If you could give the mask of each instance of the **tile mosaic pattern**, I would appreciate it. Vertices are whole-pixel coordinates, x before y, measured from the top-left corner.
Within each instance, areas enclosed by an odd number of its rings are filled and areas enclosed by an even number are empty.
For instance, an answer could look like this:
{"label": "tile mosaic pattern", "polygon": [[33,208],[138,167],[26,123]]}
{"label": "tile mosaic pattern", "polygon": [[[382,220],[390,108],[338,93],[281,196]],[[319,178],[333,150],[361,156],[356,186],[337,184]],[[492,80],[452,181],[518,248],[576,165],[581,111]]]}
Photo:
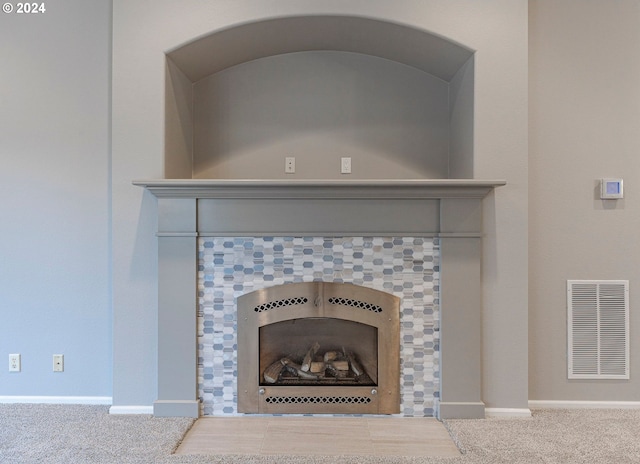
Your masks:
{"label": "tile mosaic pattern", "polygon": [[237,415],[236,378],[236,298],[245,293],[271,286],[297,282],[321,281],[350,283],[389,292],[401,298],[401,416],[433,416],[439,394],[439,243],[438,238],[402,237],[204,237],[198,240],[198,394],[205,416]]}

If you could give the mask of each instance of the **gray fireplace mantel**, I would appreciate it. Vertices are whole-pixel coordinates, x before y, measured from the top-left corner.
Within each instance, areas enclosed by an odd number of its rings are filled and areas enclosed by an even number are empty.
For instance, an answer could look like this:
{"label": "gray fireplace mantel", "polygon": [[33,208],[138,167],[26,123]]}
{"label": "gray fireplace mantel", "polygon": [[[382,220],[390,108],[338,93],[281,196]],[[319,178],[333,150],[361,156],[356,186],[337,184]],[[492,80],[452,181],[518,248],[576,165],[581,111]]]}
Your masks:
{"label": "gray fireplace mantel", "polygon": [[160,179],[132,181],[134,185],[143,187],[159,198],[298,198],[351,199],[388,198],[401,199],[482,198],[494,188],[505,185],[507,181],[501,180],[452,179],[415,179],[393,180],[388,179],[372,180],[261,180],[245,179],[223,180],[199,179]]}
{"label": "gray fireplace mantel", "polygon": [[160,179],[133,181],[134,185],[145,188],[158,199],[158,398],[154,405],[155,416],[198,416],[196,318],[197,236],[317,235],[354,236],[403,234],[440,237],[441,275],[440,361],[441,387],[438,418],[484,418],[481,384],[481,276],[482,200],[495,188],[507,184],[504,180],[448,179],[370,180],[247,180]]}

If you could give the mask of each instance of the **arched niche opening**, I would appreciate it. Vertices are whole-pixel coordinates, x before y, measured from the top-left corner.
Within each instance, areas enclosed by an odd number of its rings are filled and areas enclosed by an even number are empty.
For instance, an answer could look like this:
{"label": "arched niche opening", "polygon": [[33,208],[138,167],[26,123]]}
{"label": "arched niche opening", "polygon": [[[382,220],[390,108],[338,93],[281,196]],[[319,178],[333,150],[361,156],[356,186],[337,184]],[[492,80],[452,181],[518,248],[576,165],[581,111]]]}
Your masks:
{"label": "arched niche opening", "polygon": [[[474,72],[473,51],[442,37],[408,26],[368,18],[347,16],[301,16],[263,20],[216,31],[166,53],[165,177],[177,179],[370,179],[406,179],[473,178],[473,126]],[[352,173],[347,175],[340,173],[341,157],[351,157]],[[285,174],[285,157],[296,157],[296,173]]]}

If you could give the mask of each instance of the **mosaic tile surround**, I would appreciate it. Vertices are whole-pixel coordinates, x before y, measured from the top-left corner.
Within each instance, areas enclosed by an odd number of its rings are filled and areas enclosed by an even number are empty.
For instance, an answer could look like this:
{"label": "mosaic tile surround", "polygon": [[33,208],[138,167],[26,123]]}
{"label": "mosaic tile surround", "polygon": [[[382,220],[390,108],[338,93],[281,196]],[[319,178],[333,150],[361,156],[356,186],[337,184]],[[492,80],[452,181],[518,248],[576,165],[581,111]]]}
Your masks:
{"label": "mosaic tile surround", "polygon": [[439,268],[439,240],[435,238],[409,237],[203,237],[198,239],[198,395],[204,416],[237,415],[236,320],[236,297],[261,288],[289,283],[317,281],[350,283],[388,292],[401,298],[401,416],[433,416],[439,396]]}

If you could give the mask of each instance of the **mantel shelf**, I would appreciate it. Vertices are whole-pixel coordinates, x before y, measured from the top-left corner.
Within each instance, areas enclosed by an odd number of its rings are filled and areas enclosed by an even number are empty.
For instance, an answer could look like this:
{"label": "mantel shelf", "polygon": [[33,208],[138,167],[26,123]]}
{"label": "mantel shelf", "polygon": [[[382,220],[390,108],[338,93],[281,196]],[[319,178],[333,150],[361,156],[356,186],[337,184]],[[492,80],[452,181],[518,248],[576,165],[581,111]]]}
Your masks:
{"label": "mantel shelf", "polygon": [[243,179],[226,180],[196,179],[153,179],[133,181],[133,185],[143,187],[159,198],[198,198],[221,199],[247,198],[278,199],[290,198],[299,199],[431,199],[454,198],[482,198],[495,188],[506,185],[506,180],[450,179],[412,179],[340,180],[265,180]]}

